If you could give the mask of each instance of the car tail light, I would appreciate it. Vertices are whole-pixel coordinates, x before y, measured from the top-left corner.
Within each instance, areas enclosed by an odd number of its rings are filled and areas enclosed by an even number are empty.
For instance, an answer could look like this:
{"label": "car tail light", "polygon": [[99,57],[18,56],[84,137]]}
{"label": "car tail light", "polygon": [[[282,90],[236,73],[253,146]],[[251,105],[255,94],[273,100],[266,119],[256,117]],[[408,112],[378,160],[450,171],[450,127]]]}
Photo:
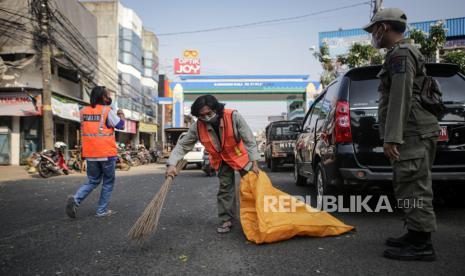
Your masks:
{"label": "car tail light", "polygon": [[350,110],[349,103],[345,101],[338,101],[336,107],[335,133],[335,137],[336,143],[351,142],[352,142],[352,135],[350,123]]}

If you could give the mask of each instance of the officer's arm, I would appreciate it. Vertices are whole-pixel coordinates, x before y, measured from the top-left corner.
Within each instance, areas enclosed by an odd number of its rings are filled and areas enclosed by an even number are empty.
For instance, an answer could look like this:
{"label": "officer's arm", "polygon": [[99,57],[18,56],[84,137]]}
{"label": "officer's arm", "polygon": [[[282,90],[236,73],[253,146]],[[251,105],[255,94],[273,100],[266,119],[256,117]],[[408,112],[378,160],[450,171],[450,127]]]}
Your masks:
{"label": "officer's arm", "polygon": [[256,161],[260,159],[260,156],[255,138],[252,131],[248,125],[245,120],[238,112],[234,112],[233,115],[233,121],[235,124],[238,134],[240,140],[241,138],[243,142],[246,150],[249,156],[250,161]]}
{"label": "officer's arm", "polygon": [[197,125],[197,123],[193,123],[184,137],[178,141],[176,145],[172,151],[169,158],[166,163],[168,165],[175,165],[189,152],[193,149],[195,145],[198,140]]}
{"label": "officer's arm", "polygon": [[386,119],[385,133],[384,142],[402,144],[403,142],[403,130],[407,122],[410,113],[413,88],[413,84],[416,73],[415,61],[407,49],[400,49],[398,54],[392,55],[389,61],[389,72],[391,76],[391,84],[388,109]]}

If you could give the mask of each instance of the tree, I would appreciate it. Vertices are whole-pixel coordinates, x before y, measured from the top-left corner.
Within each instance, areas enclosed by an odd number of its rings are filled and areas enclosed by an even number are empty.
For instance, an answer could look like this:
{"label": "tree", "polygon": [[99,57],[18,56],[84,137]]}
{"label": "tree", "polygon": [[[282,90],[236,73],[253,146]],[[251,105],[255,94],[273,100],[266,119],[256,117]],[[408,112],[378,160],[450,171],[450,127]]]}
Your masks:
{"label": "tree", "polygon": [[445,53],[441,60],[446,63],[450,63],[457,64],[460,68],[461,73],[465,74],[465,51],[463,50],[455,50]]}
{"label": "tree", "polygon": [[446,30],[444,26],[444,22],[440,21],[436,23],[431,25],[430,28],[429,33],[426,33],[421,30],[417,29],[413,29],[410,33],[409,37],[414,40],[414,42],[420,46],[420,51],[425,57],[429,61],[434,61],[438,62],[438,51],[443,48],[446,41]]}
{"label": "tree", "polygon": [[320,48],[319,47],[319,52],[317,52],[313,53],[314,57],[321,63],[324,70],[320,78],[320,81],[324,88],[326,86],[337,77],[337,74],[334,67],[333,62],[330,56],[328,44],[324,42]]}
{"label": "tree", "polygon": [[369,65],[377,65],[382,64],[384,58],[383,57],[379,50],[376,49],[370,45],[364,45],[359,43],[355,43],[349,48],[349,52],[345,55],[338,56],[338,62],[348,65],[350,69],[351,68]]}

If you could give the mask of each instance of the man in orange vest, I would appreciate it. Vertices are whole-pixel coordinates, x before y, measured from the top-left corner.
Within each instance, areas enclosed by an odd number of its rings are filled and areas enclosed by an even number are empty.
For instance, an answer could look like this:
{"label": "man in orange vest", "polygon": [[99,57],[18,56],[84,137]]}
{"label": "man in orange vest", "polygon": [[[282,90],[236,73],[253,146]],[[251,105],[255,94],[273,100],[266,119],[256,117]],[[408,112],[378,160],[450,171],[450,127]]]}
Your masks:
{"label": "man in orange vest", "polygon": [[124,129],[124,114],[118,110],[118,115],[114,112],[110,106],[112,102],[110,95],[104,86],[97,86],[92,91],[90,97],[90,106],[85,107],[80,111],[81,123],[82,158],[86,158],[88,182],[80,187],[74,196],[69,196],[66,206],[66,212],[69,217],[76,218],[77,208],[88,195],[103,181],[100,197],[96,214],[97,217],[103,217],[116,213],[108,208],[109,203],[115,180],[115,168],[117,156],[117,149],[115,139],[114,129]]}
{"label": "man in orange vest", "polygon": [[209,154],[209,158],[212,166],[218,173],[220,184],[219,190],[217,195],[218,207],[218,212],[220,223],[217,229],[217,233],[226,233],[230,232],[236,212],[235,171],[239,171],[242,177],[249,171],[259,173],[258,161],[260,157],[255,139],[251,130],[243,118],[237,111],[230,109],[225,109],[223,104],[218,101],[213,95],[205,95],[196,99],[192,105],[191,110],[191,114],[199,119],[189,129],[187,133],[177,144],[171,153],[170,157],[167,162],[166,176],[172,176],[176,175],[176,163],[182,159],[188,152],[192,150],[196,142],[199,141],[204,145]]}

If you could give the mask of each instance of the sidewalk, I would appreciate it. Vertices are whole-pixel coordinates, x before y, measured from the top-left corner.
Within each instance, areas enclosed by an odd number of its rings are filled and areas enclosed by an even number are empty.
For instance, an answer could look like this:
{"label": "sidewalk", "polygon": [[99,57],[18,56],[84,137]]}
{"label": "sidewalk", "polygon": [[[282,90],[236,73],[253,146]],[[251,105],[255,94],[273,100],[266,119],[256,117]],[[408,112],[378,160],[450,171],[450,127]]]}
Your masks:
{"label": "sidewalk", "polygon": [[26,171],[26,166],[16,166],[11,165],[7,166],[0,166],[0,182],[9,181],[13,181],[23,179],[27,179],[32,178],[32,174],[28,174],[27,169]]}

